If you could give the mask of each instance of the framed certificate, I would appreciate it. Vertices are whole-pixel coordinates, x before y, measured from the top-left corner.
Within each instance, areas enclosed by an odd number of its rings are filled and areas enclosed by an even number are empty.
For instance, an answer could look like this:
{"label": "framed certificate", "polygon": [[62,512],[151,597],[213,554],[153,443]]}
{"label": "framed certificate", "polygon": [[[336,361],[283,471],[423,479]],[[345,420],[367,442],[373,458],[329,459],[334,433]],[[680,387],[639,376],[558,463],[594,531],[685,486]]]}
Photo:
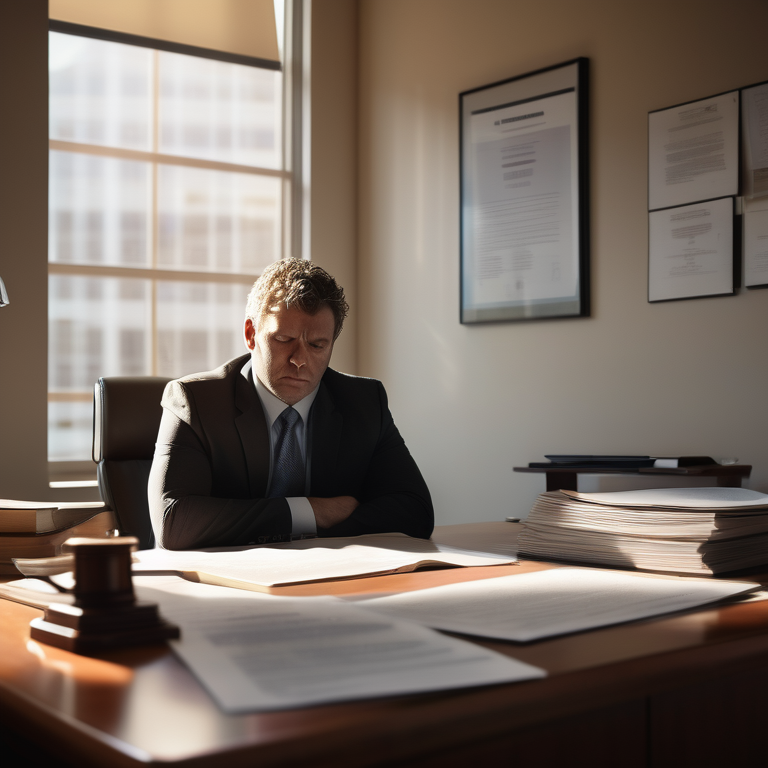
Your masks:
{"label": "framed certificate", "polygon": [[735,290],[734,271],[734,199],[725,198],[651,212],[649,216],[649,276],[648,301],[652,302],[709,296],[733,294]]}
{"label": "framed certificate", "polygon": [[732,91],[716,96],[649,113],[648,120],[648,180],[649,210],[653,210],[739,194],[739,91]]}
{"label": "framed certificate", "polygon": [[752,200],[745,199],[743,214],[743,238],[744,284],[746,288],[768,287],[768,196]]}
{"label": "framed certificate", "polygon": [[460,93],[460,131],[461,261],[460,322],[467,323],[589,315],[589,222],[587,107],[588,60],[583,58]]}
{"label": "framed certificate", "polygon": [[741,90],[742,106],[743,164],[743,195],[748,198],[768,196],[768,83],[763,83]]}

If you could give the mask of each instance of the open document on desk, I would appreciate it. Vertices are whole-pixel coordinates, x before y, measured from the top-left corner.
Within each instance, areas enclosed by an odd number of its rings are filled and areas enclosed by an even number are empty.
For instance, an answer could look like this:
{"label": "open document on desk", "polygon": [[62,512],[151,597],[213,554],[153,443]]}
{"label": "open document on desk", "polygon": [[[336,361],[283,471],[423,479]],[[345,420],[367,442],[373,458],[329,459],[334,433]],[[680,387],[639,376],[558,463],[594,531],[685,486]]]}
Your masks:
{"label": "open document on desk", "polygon": [[517,559],[514,555],[481,553],[398,534],[378,534],[357,537],[302,540],[247,548],[228,548],[222,551],[189,551],[147,550],[136,552],[133,573],[167,571],[189,576],[199,582],[259,591],[279,586],[336,579],[345,579],[411,571],[428,566],[483,566],[515,563]]}
{"label": "open document on desk", "polygon": [[761,586],[753,583],[697,578],[670,577],[584,568],[557,568],[548,570],[436,587],[416,591],[370,598],[347,598],[368,609],[390,616],[417,622],[433,628],[469,635],[524,642],[692,609],[758,590]]}
{"label": "open document on desk", "polygon": [[373,614],[333,598],[317,597],[292,598],[269,596],[185,581],[173,576],[140,576],[134,581],[139,599],[159,603],[163,617],[181,626],[181,639],[170,642],[177,655],[185,662],[226,713],[273,711],[336,702],[521,681],[546,676],[541,669],[412,623]]}

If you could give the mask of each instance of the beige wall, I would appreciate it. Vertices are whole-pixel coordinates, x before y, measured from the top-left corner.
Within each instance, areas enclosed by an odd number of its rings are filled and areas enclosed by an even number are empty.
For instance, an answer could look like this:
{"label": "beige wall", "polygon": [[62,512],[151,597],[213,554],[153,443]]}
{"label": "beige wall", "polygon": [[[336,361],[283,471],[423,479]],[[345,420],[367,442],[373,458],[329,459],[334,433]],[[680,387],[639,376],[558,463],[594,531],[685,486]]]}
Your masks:
{"label": "beige wall", "polygon": [[6,283],[11,304],[0,310],[0,497],[36,498],[33,494],[47,494],[46,440],[47,354],[47,210],[48,113],[47,74],[48,19],[46,0],[25,0],[25,2],[0,3],[0,101],[3,110],[0,125],[0,275]]}
{"label": "beige wall", "polygon": [[321,0],[312,3],[311,18],[311,67],[310,82],[311,102],[309,120],[311,134],[310,189],[310,257],[333,274],[344,288],[351,310],[343,332],[334,348],[332,367],[348,373],[357,373],[357,319],[359,312],[357,293],[356,247],[357,225],[356,175],[357,167],[357,0]]}
{"label": "beige wall", "polygon": [[[385,380],[396,419],[434,494],[438,523],[497,519],[508,514],[526,515],[544,480],[510,471],[549,452],[693,454],[736,457],[755,466],[751,487],[768,492],[768,291],[740,291],[738,296],[649,305],[647,301],[646,112],[768,79],[768,3],[746,0],[731,8],[716,0],[646,0],[634,3],[611,0],[540,0],[534,4],[504,0],[362,0],[360,7],[359,372]],[[461,91],[581,56],[591,60],[592,318],[463,326],[458,323],[458,95]]]}

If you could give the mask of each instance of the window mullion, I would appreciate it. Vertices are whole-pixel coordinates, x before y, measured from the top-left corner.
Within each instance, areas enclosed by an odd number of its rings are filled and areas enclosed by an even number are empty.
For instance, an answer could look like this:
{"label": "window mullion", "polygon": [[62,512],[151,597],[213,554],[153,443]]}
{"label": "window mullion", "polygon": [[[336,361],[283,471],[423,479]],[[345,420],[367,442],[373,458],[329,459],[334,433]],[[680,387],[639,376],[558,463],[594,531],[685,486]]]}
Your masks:
{"label": "window mullion", "polygon": [[[153,161],[151,175],[152,182],[151,199],[151,208],[152,234],[150,239],[151,247],[151,266],[153,271],[157,270],[158,262],[159,219],[158,212],[158,164]],[[151,322],[150,334],[151,344],[151,374],[157,377],[159,368],[158,333],[157,278],[152,278],[151,283],[151,296],[150,300]],[[155,50],[153,58],[153,89],[152,150],[154,154],[158,154],[159,142],[159,90],[160,86],[159,71],[159,51]]]}
{"label": "window mullion", "polygon": [[287,179],[291,178],[291,172],[283,169],[277,169],[233,163],[223,161],[160,153],[95,144],[86,144],[56,139],[49,139],[49,149],[57,151],[148,162],[155,162],[160,164],[227,172]]}

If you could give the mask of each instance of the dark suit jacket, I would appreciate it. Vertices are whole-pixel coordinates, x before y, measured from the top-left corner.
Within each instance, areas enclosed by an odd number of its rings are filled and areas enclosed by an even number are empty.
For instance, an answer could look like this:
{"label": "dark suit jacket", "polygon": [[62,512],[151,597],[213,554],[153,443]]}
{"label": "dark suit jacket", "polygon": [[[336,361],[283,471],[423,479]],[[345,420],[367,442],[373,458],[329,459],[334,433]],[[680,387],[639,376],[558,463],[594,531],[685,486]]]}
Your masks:
{"label": "dark suit jacket", "polygon": [[[291,537],[291,514],[285,498],[265,498],[270,478],[270,447],[267,422],[253,383],[250,355],[242,356],[211,372],[186,377],[169,383],[162,398],[163,414],[149,482],[149,505],[157,543],[171,550],[262,543]],[[380,381],[350,376],[328,369],[323,377],[309,416],[307,443],[309,447],[308,495],[322,497],[352,495],[361,503],[349,519],[332,528],[318,531],[321,536],[345,536],[384,532],[400,532],[427,539],[433,530],[433,510],[429,491],[390,414],[384,389]]]}

